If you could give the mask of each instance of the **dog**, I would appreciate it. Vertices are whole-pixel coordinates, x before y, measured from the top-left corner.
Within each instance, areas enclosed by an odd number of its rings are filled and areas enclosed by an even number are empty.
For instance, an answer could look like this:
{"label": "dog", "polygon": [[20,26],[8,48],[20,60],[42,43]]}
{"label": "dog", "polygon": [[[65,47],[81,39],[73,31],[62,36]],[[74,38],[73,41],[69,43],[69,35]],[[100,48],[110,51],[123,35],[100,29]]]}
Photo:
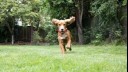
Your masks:
{"label": "dog", "polygon": [[70,32],[67,28],[67,26],[71,24],[75,21],[75,17],[73,16],[68,19],[62,20],[55,19],[52,19],[52,23],[58,27],[58,39],[59,45],[61,49],[62,54],[64,54],[66,52],[66,48],[70,50],[71,51],[72,50],[71,47],[71,36]]}

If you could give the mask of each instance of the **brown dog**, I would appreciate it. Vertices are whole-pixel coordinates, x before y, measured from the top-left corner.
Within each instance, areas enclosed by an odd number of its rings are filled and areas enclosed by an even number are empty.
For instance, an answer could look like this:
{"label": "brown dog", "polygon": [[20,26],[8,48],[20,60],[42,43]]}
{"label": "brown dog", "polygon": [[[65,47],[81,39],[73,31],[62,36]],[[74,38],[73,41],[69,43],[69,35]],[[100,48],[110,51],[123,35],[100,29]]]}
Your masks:
{"label": "brown dog", "polygon": [[[71,52],[71,36],[70,32],[67,28],[67,25],[71,24],[75,21],[75,17],[71,16],[73,17],[68,18],[70,19],[60,20],[56,19],[52,19],[52,23],[57,26],[58,26],[58,37],[59,45],[61,49],[62,54],[64,54],[66,50],[67,47]],[[65,49],[65,47],[66,47],[66,48]]]}

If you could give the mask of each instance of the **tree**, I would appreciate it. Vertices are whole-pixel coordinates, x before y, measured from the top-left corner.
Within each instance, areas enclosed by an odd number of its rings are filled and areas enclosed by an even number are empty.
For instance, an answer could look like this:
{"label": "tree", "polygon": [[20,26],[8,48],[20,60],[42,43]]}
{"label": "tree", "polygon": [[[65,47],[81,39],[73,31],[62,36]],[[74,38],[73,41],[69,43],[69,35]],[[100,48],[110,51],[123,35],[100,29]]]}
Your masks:
{"label": "tree", "polygon": [[82,0],[75,0],[76,10],[76,21],[78,32],[78,40],[79,44],[83,44],[84,40],[83,33],[83,27],[82,23],[83,13],[84,7],[83,9],[84,5],[83,6],[84,1]]}
{"label": "tree", "polygon": [[1,8],[1,13],[0,18],[1,16],[0,22],[1,20],[1,24],[5,24],[8,28],[8,29],[11,34],[12,42],[10,43],[14,44],[14,30],[15,18],[16,14],[15,16],[12,9],[14,5],[15,6],[16,6],[18,5],[14,2],[9,0],[4,0],[6,1],[1,1],[0,4],[1,2],[1,6],[0,10]]}
{"label": "tree", "polygon": [[117,16],[117,6],[118,8],[117,0],[94,0],[93,2],[92,0],[90,7],[91,7],[90,11],[94,17],[96,17],[97,24],[96,22],[92,27],[92,36],[94,40],[95,38],[95,42],[103,42],[101,41],[106,40],[110,43],[115,40],[117,40],[121,38],[122,28],[121,24],[120,24],[118,19]]}
{"label": "tree", "polygon": [[1,0],[0,1],[0,11],[1,15],[0,16],[0,20],[1,24],[3,24],[8,27],[8,29],[11,35],[11,43],[14,44],[14,27],[16,23],[16,19],[21,18],[21,21],[22,19],[24,25],[23,26],[30,24],[32,28],[35,27],[37,27],[38,28],[41,17],[40,15],[42,12],[43,7],[42,9],[42,7],[44,2],[39,0],[31,0],[33,1],[29,0],[28,1],[24,0],[3,0],[5,1]]}

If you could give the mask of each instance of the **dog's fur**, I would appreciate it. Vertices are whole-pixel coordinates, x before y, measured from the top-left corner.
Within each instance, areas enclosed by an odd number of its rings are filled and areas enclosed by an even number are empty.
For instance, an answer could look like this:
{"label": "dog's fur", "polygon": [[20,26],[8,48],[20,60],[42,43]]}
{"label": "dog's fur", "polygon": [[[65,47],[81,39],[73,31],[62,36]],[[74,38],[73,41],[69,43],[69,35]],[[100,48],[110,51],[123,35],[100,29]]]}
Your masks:
{"label": "dog's fur", "polygon": [[75,20],[75,17],[73,16],[68,19],[62,20],[55,19],[52,19],[52,23],[58,27],[58,37],[59,45],[61,49],[62,54],[64,54],[66,50],[67,47],[71,52],[71,36],[70,32],[67,28],[67,24],[68,25],[72,24]]}

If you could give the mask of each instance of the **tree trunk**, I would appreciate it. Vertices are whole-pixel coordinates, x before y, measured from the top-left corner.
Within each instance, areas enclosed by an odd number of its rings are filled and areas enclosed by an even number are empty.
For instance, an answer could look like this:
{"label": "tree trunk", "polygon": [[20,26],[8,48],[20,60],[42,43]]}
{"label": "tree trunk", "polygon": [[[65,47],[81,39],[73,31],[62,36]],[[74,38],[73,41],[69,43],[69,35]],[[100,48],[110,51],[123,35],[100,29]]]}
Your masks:
{"label": "tree trunk", "polygon": [[77,11],[76,16],[76,22],[78,30],[78,40],[79,44],[83,44],[84,43],[83,30],[82,24],[83,12],[83,0],[79,1],[81,0],[76,0],[75,4],[76,2],[76,6],[77,4],[78,6],[76,10],[77,10],[76,13]]}
{"label": "tree trunk", "polygon": [[107,39],[108,43],[111,43],[112,41],[112,37],[113,39],[112,34],[113,36],[112,31],[110,31],[109,34],[108,41]]}
{"label": "tree trunk", "polygon": [[12,40],[11,42],[13,46],[14,42],[14,32],[15,20],[14,22],[15,18],[16,17],[12,17],[12,33],[11,31],[12,38],[11,36]]}
{"label": "tree trunk", "polygon": [[123,29],[124,30],[122,30],[124,34],[123,33],[123,38],[126,44],[127,42],[127,4],[126,6],[122,6],[120,9],[120,16],[121,14],[120,21],[121,26],[122,24]]}
{"label": "tree trunk", "polygon": [[31,28],[31,45],[33,42],[33,24],[32,20],[30,20]]}
{"label": "tree trunk", "polygon": [[[5,22],[11,35],[11,43],[13,46],[14,42],[14,26],[15,24],[14,19],[16,18],[13,17],[9,17],[11,18],[6,18],[7,22],[6,20]],[[9,20],[11,21],[8,21]],[[12,25],[12,26],[11,27],[11,25]]]}
{"label": "tree trunk", "polygon": [[13,46],[14,42],[14,34],[12,34],[11,39],[11,43]]}
{"label": "tree trunk", "polygon": [[122,37],[126,44],[127,42],[127,5],[123,6],[118,6],[117,11],[117,18],[122,28],[121,32],[122,30]]}
{"label": "tree trunk", "polygon": [[33,41],[33,27],[31,25],[31,45]]}

